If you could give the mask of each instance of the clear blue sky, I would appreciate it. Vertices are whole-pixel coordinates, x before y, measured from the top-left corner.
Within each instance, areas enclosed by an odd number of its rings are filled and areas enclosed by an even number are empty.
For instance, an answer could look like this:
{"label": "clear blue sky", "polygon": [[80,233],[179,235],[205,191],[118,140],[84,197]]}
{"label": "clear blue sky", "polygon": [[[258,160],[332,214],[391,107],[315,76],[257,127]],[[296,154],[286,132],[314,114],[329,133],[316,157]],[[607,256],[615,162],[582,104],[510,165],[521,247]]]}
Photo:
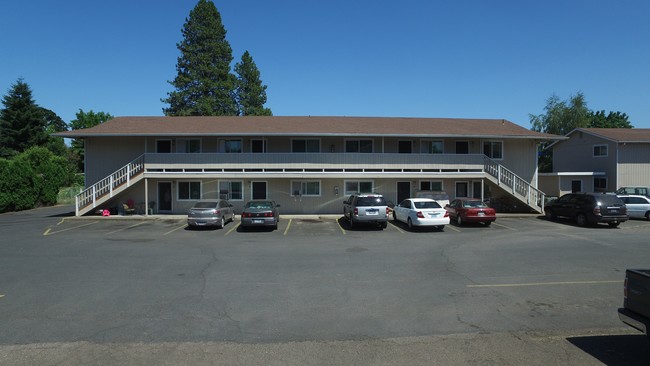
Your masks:
{"label": "clear blue sky", "polygon": [[[234,65],[248,49],[259,69],[269,97],[266,105],[277,115],[380,116],[484,118],[505,118],[530,129],[529,114],[542,114],[546,99],[554,93],[564,100],[579,91],[584,93],[590,109],[626,112],[635,127],[650,129],[650,0],[553,0],[545,1],[489,0],[409,0],[395,1],[373,0],[215,0],[233,50]],[[70,122],[79,109],[107,112],[115,116],[160,116],[165,105],[160,101],[173,88],[166,81],[174,79],[181,29],[196,0],[16,1],[0,0],[0,92],[4,96],[18,77],[30,85],[35,101]]]}

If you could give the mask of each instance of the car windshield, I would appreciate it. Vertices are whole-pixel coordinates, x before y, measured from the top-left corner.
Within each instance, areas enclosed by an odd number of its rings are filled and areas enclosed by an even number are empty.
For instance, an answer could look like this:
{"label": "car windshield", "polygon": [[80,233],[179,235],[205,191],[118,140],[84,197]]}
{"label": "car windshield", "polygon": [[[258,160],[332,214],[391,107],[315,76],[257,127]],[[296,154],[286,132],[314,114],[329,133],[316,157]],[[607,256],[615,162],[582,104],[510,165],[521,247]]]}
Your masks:
{"label": "car windshield", "polygon": [[387,204],[383,197],[359,197],[356,204],[358,206],[386,206]]}
{"label": "car windshield", "polygon": [[417,202],[418,201],[414,202],[414,204],[417,209],[426,209],[437,208],[441,208],[441,206],[436,202],[427,201],[421,202]]}
{"label": "car windshield", "polygon": [[194,208],[215,208],[217,204],[216,202],[197,202],[194,206]]}
{"label": "car windshield", "polygon": [[463,203],[463,207],[468,208],[486,208],[487,206],[486,204],[481,201],[464,201]]}
{"label": "car windshield", "polygon": [[272,203],[267,201],[255,201],[253,202],[249,202],[246,204],[246,208],[259,209],[268,209],[272,208]]}

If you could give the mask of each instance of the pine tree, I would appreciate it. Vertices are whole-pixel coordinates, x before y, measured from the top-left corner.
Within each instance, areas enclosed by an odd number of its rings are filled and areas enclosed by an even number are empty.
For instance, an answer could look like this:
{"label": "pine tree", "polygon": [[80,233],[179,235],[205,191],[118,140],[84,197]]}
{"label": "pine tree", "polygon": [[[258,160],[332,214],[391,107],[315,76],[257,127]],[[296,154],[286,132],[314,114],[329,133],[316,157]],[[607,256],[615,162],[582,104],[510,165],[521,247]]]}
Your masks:
{"label": "pine tree", "polygon": [[8,94],[3,97],[3,104],[5,108],[0,111],[0,157],[10,157],[22,152],[33,146],[42,146],[48,142],[48,136],[46,133],[46,122],[41,108],[33,101],[31,88],[21,78],[12,86]]}
{"label": "pine tree", "polygon": [[260,77],[260,73],[248,50],[243,55],[240,63],[235,64],[235,71],[238,76],[236,93],[239,110],[239,114],[243,116],[249,115],[256,116],[269,116],[273,114],[270,109],[263,107],[267,100],[266,91],[267,86],[262,84]]}
{"label": "pine tree", "polygon": [[169,104],[169,108],[164,108],[163,112],[169,116],[204,115],[236,115],[238,111],[235,99],[235,88],[236,78],[230,71],[230,64],[233,59],[231,46],[226,39],[226,31],[222,23],[221,17],[214,3],[208,0],[199,0],[187,19],[182,30],[183,39],[177,46],[181,53],[177,61],[177,75],[175,80],[168,82],[176,88],[162,101]]}

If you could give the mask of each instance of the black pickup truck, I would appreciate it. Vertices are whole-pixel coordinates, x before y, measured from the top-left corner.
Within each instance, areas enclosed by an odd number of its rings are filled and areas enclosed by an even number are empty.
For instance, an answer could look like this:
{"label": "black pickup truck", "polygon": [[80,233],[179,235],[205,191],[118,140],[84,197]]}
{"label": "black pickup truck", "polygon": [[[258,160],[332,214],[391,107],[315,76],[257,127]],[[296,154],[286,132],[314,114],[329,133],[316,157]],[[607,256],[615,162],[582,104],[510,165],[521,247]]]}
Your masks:
{"label": "black pickup truck", "polygon": [[618,309],[619,318],[623,322],[641,331],[650,337],[648,330],[650,327],[650,270],[635,270],[627,269],[626,273],[624,289],[624,307]]}

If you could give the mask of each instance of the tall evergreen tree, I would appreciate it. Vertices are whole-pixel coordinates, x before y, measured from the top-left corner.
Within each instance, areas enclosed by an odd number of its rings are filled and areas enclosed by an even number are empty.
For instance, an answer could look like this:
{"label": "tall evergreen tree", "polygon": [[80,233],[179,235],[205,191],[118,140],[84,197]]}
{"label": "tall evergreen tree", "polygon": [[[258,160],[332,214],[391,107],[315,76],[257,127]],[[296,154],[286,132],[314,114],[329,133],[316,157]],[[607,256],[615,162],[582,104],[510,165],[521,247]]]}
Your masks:
{"label": "tall evergreen tree", "polygon": [[222,23],[221,16],[213,2],[209,0],[200,0],[190,13],[182,30],[183,39],[177,46],[181,53],[177,61],[177,75],[175,79],[169,82],[176,89],[169,93],[162,101],[169,104],[169,108],[164,108],[163,112],[169,116],[206,115],[236,115],[238,111],[235,98],[235,90],[236,78],[230,71],[230,64],[233,59],[231,46],[226,39],[226,31]]}
{"label": "tall evergreen tree", "polygon": [[249,115],[256,116],[272,116],[271,109],[263,107],[267,100],[266,91],[267,86],[262,84],[260,77],[260,73],[256,65],[248,51],[245,51],[240,62],[236,64],[234,69],[237,74],[237,86],[236,93],[239,110],[239,114],[243,116]]}
{"label": "tall evergreen tree", "polygon": [[31,88],[21,78],[12,86],[7,95],[3,96],[3,104],[5,108],[0,111],[0,157],[10,157],[16,154],[24,151],[33,146],[40,146],[48,143],[48,136],[46,133],[46,124],[42,109],[33,101]]}

